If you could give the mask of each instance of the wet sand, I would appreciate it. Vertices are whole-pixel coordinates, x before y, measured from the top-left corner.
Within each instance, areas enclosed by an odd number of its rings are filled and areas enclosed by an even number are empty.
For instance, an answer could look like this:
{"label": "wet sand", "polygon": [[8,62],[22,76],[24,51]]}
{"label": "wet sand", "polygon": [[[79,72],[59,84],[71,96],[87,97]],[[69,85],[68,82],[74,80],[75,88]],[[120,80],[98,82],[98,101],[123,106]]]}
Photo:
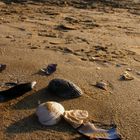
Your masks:
{"label": "wet sand", "polygon": [[[95,5],[92,7],[83,7],[77,8],[76,4],[66,3],[58,5],[30,2],[22,4],[17,3],[7,4],[0,2],[0,63],[6,64],[7,68],[0,75],[0,83],[17,81],[22,82],[32,81],[36,80],[37,84],[34,90],[21,97],[4,103],[0,103],[1,126],[0,129],[0,139],[5,140],[27,139],[42,140],[63,140],[80,139],[81,136],[69,125],[63,120],[56,126],[48,127],[42,126],[38,121],[34,113],[39,99],[41,102],[52,101],[59,101],[67,110],[74,109],[86,109],[89,113],[89,120],[110,124],[114,122],[117,126],[117,132],[121,135],[123,140],[138,140],[140,133],[140,75],[137,74],[140,72],[140,15],[138,5],[132,8],[128,7],[116,7],[108,5],[104,6]],[[83,90],[84,94],[82,97],[70,100],[64,100],[47,94],[45,89],[52,78],[62,78],[70,80],[79,86]],[[39,69],[51,63],[58,63],[57,71],[49,77],[38,73]],[[134,80],[128,81],[120,81],[120,75],[128,68],[132,70],[128,72],[134,77]],[[109,86],[107,91],[97,88],[93,85],[98,81],[103,80],[107,82]]]}

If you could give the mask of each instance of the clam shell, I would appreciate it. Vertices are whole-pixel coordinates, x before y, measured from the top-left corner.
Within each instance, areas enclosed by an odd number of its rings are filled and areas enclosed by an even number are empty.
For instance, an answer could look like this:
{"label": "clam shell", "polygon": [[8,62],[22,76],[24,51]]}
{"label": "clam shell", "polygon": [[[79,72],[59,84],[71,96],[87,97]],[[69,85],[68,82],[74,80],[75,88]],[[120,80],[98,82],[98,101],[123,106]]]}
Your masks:
{"label": "clam shell", "polygon": [[82,123],[83,125],[83,121],[88,118],[88,112],[84,110],[72,110],[68,111],[65,111],[63,116],[65,120],[75,128],[78,128]]}
{"label": "clam shell", "polygon": [[51,81],[50,82],[47,88],[48,88],[49,92],[51,92],[51,93],[63,98],[68,99],[72,98],[76,98],[82,95],[83,93],[82,91],[78,86],[71,82],[63,79],[54,79]]}
{"label": "clam shell", "polygon": [[65,110],[63,106],[60,104],[56,102],[48,102],[40,104],[36,110],[36,113],[38,117],[40,123],[44,125],[54,125],[58,123],[60,121]]}

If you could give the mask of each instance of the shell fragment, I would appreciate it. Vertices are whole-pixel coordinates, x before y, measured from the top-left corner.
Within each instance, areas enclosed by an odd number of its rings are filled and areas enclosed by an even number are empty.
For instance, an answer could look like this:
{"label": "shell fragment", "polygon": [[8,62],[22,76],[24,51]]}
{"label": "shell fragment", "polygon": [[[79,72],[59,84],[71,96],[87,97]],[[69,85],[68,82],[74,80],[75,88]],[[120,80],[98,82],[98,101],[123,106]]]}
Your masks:
{"label": "shell fragment", "polygon": [[78,128],[82,123],[83,125],[84,120],[88,118],[88,112],[84,110],[68,110],[70,111],[65,111],[63,116],[65,120],[75,128]]}
{"label": "shell fragment", "polygon": [[78,132],[88,137],[90,137],[88,138],[92,140],[95,139],[99,139],[114,140],[120,140],[120,136],[117,134],[116,129],[115,127],[114,129],[114,127],[108,130],[98,128],[97,129],[93,123],[87,122],[88,123],[84,123],[78,130]]}

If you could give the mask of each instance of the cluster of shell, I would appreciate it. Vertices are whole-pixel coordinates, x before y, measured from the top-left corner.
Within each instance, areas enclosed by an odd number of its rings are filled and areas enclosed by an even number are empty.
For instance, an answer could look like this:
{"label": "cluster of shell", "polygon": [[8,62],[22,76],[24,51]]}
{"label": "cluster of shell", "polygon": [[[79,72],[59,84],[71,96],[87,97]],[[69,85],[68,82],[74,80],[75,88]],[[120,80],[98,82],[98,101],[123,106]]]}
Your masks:
{"label": "cluster of shell", "polygon": [[48,126],[58,124],[62,117],[70,124],[75,128],[79,127],[83,123],[86,118],[88,118],[88,112],[84,110],[75,110],[65,111],[64,107],[59,103],[50,101],[51,102],[48,102],[40,104],[36,110],[36,114],[38,117],[38,119],[41,124],[46,125]]}
{"label": "cluster of shell", "polygon": [[[75,110],[65,111],[64,107],[59,103],[51,101],[49,102],[43,103],[39,105],[36,111],[36,116],[37,114],[40,123],[44,125],[54,125],[58,123],[61,119],[62,117],[75,128],[80,126],[83,122],[88,116],[88,112],[83,110]],[[64,99],[75,98],[80,97],[83,93],[81,89],[78,86],[71,82],[67,80],[61,79],[54,79],[50,81],[47,88],[49,92],[59,97],[66,98]]]}
{"label": "cluster of shell", "polygon": [[119,135],[117,135],[116,130],[115,128],[110,128],[112,129],[108,130],[97,128],[93,124],[89,122],[85,122],[85,121],[88,117],[88,112],[85,110],[73,110],[65,111],[64,107],[59,103],[55,102],[45,102],[47,103],[40,104],[37,109],[36,112],[37,115],[40,123],[47,126],[54,125],[56,125],[62,119],[60,118],[64,118],[66,121],[67,122],[80,133],[90,138],[90,139],[101,138],[106,139],[110,139],[114,140],[119,138]]}

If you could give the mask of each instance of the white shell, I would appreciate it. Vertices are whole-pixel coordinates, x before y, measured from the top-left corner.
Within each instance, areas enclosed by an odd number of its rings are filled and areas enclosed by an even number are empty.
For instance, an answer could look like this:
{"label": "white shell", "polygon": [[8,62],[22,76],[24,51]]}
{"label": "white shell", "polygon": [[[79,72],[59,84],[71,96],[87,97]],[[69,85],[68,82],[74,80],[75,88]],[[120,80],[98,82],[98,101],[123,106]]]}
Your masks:
{"label": "white shell", "polygon": [[83,122],[86,118],[87,120],[88,114],[88,112],[84,110],[72,110],[68,111],[65,111],[63,116],[65,120],[75,128],[78,128],[82,123],[83,125]]}
{"label": "white shell", "polygon": [[37,117],[38,115],[39,122],[44,125],[54,125],[58,123],[60,121],[65,110],[63,106],[60,104],[56,102],[45,102],[47,103],[43,103],[39,105],[36,111]]}

